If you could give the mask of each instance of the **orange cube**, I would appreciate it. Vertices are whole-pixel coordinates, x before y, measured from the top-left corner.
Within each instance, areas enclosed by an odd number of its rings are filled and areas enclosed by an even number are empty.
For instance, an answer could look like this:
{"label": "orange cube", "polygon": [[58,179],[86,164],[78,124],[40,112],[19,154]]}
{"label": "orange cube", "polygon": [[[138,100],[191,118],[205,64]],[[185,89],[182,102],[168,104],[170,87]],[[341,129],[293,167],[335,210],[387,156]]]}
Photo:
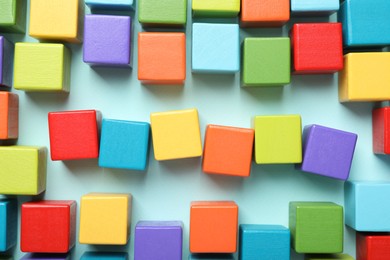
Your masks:
{"label": "orange cube", "polygon": [[190,219],[190,253],[232,253],[236,252],[237,248],[238,211],[238,207],[234,201],[218,201],[202,202],[191,202]]}
{"label": "orange cube", "polygon": [[186,76],[186,38],[184,33],[151,32],[140,32],[138,36],[138,79],[144,84],[164,84],[179,85],[184,83]]}
{"label": "orange cube", "polygon": [[290,18],[290,0],[242,0],[241,13],[241,26],[246,27],[252,27],[256,26],[267,27],[274,27],[281,26],[287,22]]}
{"label": "orange cube", "polygon": [[14,93],[6,92],[0,92],[0,140],[4,140],[17,139],[18,137],[18,130],[19,100],[18,95]]}
{"label": "orange cube", "polygon": [[247,177],[250,175],[252,156],[254,137],[254,130],[252,129],[240,128],[214,125],[208,125],[206,130],[204,154],[203,159],[203,171],[207,173],[232,175],[236,176]]}

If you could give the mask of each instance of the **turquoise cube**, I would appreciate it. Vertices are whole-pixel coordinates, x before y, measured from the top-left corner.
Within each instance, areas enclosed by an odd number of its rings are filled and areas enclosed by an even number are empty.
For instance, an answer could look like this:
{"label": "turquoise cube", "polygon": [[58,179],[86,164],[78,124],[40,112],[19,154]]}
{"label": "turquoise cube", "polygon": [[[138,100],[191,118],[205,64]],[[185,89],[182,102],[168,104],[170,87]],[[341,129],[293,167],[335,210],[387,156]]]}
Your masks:
{"label": "turquoise cube", "polygon": [[12,247],[16,245],[17,235],[17,204],[16,200],[8,199],[0,199],[0,252],[6,251]]}
{"label": "turquoise cube", "polygon": [[340,6],[339,0],[325,0],[327,1],[321,0],[291,0],[291,11],[293,15],[329,15],[339,10]]}
{"label": "turquoise cube", "polygon": [[290,233],[289,229],[283,226],[277,225],[255,225],[241,224],[239,230],[239,260],[262,259],[267,259],[290,260]]}
{"label": "turquoise cube", "polygon": [[240,57],[239,34],[239,28],[238,24],[227,24],[205,23],[194,23],[192,33],[192,72],[209,73],[235,73],[239,71],[240,67]]}
{"label": "turquoise cube", "polygon": [[134,6],[134,0],[85,0],[85,4],[91,8],[89,9],[96,10],[132,10]]}
{"label": "turquoise cube", "polygon": [[128,258],[128,254],[123,252],[86,252],[81,256],[80,260],[127,260]]}
{"label": "turquoise cube", "polygon": [[117,120],[103,119],[102,124],[99,159],[99,165],[100,167],[136,170],[146,170],[147,162],[149,152],[150,123]]}

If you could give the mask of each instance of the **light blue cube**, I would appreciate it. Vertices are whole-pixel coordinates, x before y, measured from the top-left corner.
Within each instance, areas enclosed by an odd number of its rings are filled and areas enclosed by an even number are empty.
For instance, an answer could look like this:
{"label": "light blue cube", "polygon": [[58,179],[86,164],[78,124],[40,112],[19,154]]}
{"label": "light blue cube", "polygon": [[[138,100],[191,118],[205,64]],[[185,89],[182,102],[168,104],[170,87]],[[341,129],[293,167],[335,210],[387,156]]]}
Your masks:
{"label": "light blue cube", "polygon": [[117,120],[103,119],[102,124],[99,159],[99,165],[100,167],[136,170],[144,170],[146,169],[149,152],[150,123]]}
{"label": "light blue cube", "polygon": [[291,0],[291,11],[293,15],[329,15],[333,13],[338,11],[340,6],[339,0]]}
{"label": "light blue cube", "polygon": [[128,258],[128,254],[123,252],[86,252],[81,256],[80,260],[127,260]]}
{"label": "light blue cube", "polygon": [[346,0],[341,4],[337,19],[343,24],[343,33],[344,45],[348,47],[371,46],[381,46],[390,45],[390,0]]}
{"label": "light blue cube", "polygon": [[207,254],[201,253],[203,254],[195,254],[189,255],[189,260],[234,260],[234,256],[231,254]]}
{"label": "light blue cube", "polygon": [[192,40],[192,71],[202,73],[235,73],[239,71],[240,67],[240,57],[239,34],[239,26],[235,24],[198,23],[193,23]]}
{"label": "light blue cube", "polygon": [[93,10],[132,10],[134,7],[134,0],[85,0],[85,4],[91,8]]}
{"label": "light blue cube", "polygon": [[12,247],[16,245],[17,235],[17,219],[18,221],[17,212],[17,204],[16,200],[8,199],[0,199],[0,252],[6,251]]}
{"label": "light blue cube", "polygon": [[290,233],[289,229],[283,226],[277,225],[263,225],[245,224],[241,224],[239,230],[239,259],[242,260],[271,259],[286,260],[290,260]]}
{"label": "light blue cube", "polygon": [[349,181],[345,183],[344,190],[345,219],[345,223],[356,231],[389,232],[390,230],[390,205],[387,201],[390,196],[390,182],[356,182]]}

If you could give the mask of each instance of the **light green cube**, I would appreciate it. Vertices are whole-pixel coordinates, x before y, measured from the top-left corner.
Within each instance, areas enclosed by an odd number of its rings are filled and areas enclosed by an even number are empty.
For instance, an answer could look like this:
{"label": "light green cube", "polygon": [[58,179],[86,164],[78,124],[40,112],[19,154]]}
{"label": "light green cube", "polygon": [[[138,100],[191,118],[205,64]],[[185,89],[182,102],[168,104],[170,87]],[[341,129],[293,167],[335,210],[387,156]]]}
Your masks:
{"label": "light green cube", "polygon": [[26,0],[0,0],[0,32],[24,33],[26,28]]}
{"label": "light green cube", "polygon": [[302,134],[301,117],[298,115],[276,115],[272,116],[257,116],[254,118],[255,140],[255,147],[254,151],[255,157],[256,164],[271,164],[294,163],[298,163],[302,162]]}
{"label": "light green cube", "polygon": [[139,0],[137,4],[138,6],[138,19],[141,24],[145,26],[152,25],[179,26],[183,26],[186,24],[187,16],[187,0]]}
{"label": "light green cube", "polygon": [[318,254],[314,255],[307,255],[305,256],[305,260],[353,260],[355,259],[351,256],[346,254],[321,254],[317,255]]}

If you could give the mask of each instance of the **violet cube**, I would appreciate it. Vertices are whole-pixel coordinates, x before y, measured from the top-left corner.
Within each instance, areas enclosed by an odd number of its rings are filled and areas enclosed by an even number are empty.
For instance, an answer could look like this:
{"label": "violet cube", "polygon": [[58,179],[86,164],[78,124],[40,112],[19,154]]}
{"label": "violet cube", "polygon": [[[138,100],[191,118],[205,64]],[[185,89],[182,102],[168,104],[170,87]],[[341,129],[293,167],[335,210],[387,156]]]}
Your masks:
{"label": "violet cube", "polygon": [[297,165],[297,168],[303,171],[341,180],[347,180],[349,176],[351,166],[358,135],[352,133],[317,125],[309,125],[304,128],[303,135],[303,160],[301,164]]}
{"label": "violet cube", "polygon": [[4,86],[11,87],[13,75],[12,76],[13,70],[13,65],[14,47],[12,43],[7,40],[4,36],[0,36],[0,86]]}
{"label": "violet cube", "polygon": [[131,17],[127,16],[101,15],[85,15],[85,21],[83,53],[83,61],[92,65],[99,66],[125,66],[123,67],[131,66],[131,44],[132,24]]}
{"label": "violet cube", "polygon": [[183,224],[179,221],[141,221],[137,223],[135,230],[135,245],[134,260],[182,260],[182,242]]}

